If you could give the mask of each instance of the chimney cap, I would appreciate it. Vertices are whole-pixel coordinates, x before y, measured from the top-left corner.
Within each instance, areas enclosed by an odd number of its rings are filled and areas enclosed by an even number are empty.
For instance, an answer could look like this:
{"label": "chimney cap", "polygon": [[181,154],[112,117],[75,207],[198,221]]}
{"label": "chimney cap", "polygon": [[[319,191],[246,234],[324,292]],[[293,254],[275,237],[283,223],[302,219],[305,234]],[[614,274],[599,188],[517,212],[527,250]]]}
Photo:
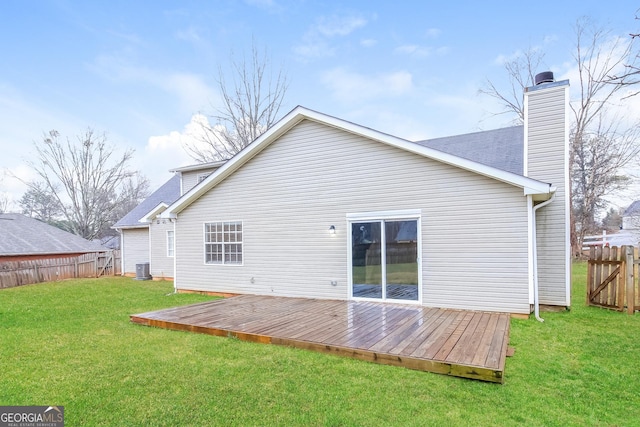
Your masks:
{"label": "chimney cap", "polygon": [[546,72],[541,72],[535,75],[534,80],[535,85],[537,86],[546,83],[550,83],[555,81],[553,72],[549,71],[544,71]]}

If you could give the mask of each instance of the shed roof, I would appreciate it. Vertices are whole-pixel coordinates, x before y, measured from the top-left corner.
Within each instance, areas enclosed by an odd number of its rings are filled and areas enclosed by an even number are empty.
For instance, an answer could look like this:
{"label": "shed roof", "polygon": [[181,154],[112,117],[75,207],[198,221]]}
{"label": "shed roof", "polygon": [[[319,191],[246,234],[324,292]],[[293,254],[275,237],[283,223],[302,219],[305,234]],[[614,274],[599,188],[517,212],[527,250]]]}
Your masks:
{"label": "shed roof", "polygon": [[106,251],[106,248],[97,242],[93,242],[40,221],[20,214],[6,213],[0,215],[0,256],[59,254],[85,253]]}
{"label": "shed roof", "polygon": [[141,223],[140,220],[156,207],[162,203],[171,204],[180,197],[180,174],[175,174],[159,188],[112,226],[112,228],[118,229],[125,228],[144,228],[148,227],[148,223]]}

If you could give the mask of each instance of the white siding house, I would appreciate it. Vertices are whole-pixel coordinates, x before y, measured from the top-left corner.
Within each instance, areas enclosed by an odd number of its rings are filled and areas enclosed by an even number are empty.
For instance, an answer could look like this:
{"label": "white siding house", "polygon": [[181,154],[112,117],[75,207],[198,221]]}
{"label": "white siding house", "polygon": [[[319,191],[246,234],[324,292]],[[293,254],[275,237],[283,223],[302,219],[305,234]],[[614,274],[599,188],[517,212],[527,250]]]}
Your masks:
{"label": "white siding house", "polygon": [[149,263],[149,237],[148,228],[130,228],[121,230],[122,265],[122,275],[136,275],[136,264]]}
{"label": "white siding house", "polygon": [[149,263],[149,271],[152,277],[159,279],[171,279],[174,275],[173,243],[175,239],[173,226],[172,222],[166,219],[159,220],[158,216],[172,203],[223,164],[225,162],[212,162],[176,168],[170,171],[174,174],[169,180],[121,219],[112,227],[120,232],[123,264],[123,275],[135,276],[137,264]]}
{"label": "white siding house", "polygon": [[[529,90],[528,124],[519,128],[520,154],[532,163],[518,173],[430,147],[428,140],[417,144],[298,106],[267,132],[166,209],[160,216],[175,223],[175,287],[180,290],[342,299],[354,298],[418,304],[429,306],[496,311],[529,314],[535,304],[568,305],[568,243],[562,233],[566,228],[566,95],[568,82],[556,82]],[[500,132],[502,139],[514,132]],[[544,151],[552,157],[544,161]],[[551,258],[562,261],[551,265]]]}
{"label": "white siding house", "polygon": [[173,278],[174,271],[174,229],[173,223],[168,220],[154,219],[149,227],[150,273],[154,278],[161,279],[168,279]]}

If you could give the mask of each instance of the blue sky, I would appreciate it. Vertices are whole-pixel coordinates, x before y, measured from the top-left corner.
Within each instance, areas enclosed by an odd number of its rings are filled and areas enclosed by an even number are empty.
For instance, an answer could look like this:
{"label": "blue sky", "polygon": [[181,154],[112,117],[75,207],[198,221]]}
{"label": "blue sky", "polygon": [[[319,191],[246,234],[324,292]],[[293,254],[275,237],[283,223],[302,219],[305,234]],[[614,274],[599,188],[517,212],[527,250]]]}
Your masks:
{"label": "blue sky", "polygon": [[18,200],[25,187],[10,177],[8,171],[25,179],[33,177],[23,161],[33,154],[33,143],[52,128],[73,139],[88,127],[104,133],[120,149],[135,148],[133,167],[142,171],[156,187],[170,177],[167,169],[193,163],[179,144],[195,113],[210,113],[219,102],[216,80],[217,69],[228,66],[231,51],[238,57],[250,51],[252,40],[270,55],[273,66],[286,70],[290,83],[281,116],[298,104],[408,139],[424,139],[510,125],[508,117],[493,115],[500,107],[476,93],[488,77],[499,86],[508,83],[500,61],[532,46],[545,50],[545,68],[555,71],[557,79],[571,77],[575,20],[585,15],[623,37],[640,28],[640,22],[634,19],[638,6],[629,1],[562,1],[558,2],[470,1],[429,2],[425,1],[352,1],[348,2],[268,0],[224,1],[120,1],[11,0],[0,2],[0,107],[1,123],[0,190]]}

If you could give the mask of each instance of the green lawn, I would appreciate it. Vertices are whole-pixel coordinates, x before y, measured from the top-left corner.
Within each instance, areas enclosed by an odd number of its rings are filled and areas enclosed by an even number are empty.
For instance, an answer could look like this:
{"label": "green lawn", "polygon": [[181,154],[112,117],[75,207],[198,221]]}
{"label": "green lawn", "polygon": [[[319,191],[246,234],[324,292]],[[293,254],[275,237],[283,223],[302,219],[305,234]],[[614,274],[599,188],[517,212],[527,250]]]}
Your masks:
{"label": "green lawn", "polygon": [[[418,267],[417,263],[398,263],[396,264],[388,264],[386,267],[386,282],[392,284],[397,284],[418,285]],[[352,275],[353,283],[360,284],[367,284],[378,285],[382,283],[382,267],[379,265],[359,266],[352,267]]]}
{"label": "green lawn", "polygon": [[64,405],[67,426],[161,426],[262,425],[379,426],[521,425],[546,426],[586,425],[617,426],[640,425],[640,313],[633,316],[585,306],[585,269],[582,263],[575,268],[572,312],[544,313],[545,324],[530,320],[512,320],[511,343],[516,349],[515,356],[507,360],[505,385],[499,385],[380,365],[284,347],[247,343],[239,340],[150,328],[129,323],[129,314],[207,300],[200,295],[166,295],[172,291],[171,283],[134,281],[126,278],[80,280],[34,285],[0,291],[0,405]]}

